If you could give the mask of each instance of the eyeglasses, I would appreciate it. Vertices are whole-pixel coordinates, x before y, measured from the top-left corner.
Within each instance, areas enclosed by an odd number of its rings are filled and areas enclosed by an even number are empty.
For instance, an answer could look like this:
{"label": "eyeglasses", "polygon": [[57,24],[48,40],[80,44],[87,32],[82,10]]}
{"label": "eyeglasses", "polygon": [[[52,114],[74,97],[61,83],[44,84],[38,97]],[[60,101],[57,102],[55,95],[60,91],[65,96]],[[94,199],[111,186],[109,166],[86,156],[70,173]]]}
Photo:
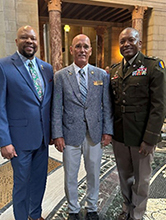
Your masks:
{"label": "eyeglasses", "polygon": [[90,48],[90,46],[86,44],[82,45],[83,44],[76,44],[75,47],[75,49],[80,50],[83,48],[85,50],[91,49]]}

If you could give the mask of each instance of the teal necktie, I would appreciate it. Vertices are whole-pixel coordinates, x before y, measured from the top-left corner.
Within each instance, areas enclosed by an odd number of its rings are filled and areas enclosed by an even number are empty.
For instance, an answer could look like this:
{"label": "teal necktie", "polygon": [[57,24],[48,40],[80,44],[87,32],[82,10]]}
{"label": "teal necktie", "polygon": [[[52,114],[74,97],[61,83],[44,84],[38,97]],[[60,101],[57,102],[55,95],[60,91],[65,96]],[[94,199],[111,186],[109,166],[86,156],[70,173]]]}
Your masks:
{"label": "teal necktie", "polygon": [[35,87],[41,101],[42,101],[43,97],[43,92],[41,82],[39,77],[36,71],[32,62],[31,60],[28,65],[29,67],[30,73],[31,73],[34,84]]}
{"label": "teal necktie", "polygon": [[84,104],[86,102],[87,94],[87,89],[85,77],[85,73],[83,69],[81,69],[79,70],[80,78],[80,88],[81,98]]}

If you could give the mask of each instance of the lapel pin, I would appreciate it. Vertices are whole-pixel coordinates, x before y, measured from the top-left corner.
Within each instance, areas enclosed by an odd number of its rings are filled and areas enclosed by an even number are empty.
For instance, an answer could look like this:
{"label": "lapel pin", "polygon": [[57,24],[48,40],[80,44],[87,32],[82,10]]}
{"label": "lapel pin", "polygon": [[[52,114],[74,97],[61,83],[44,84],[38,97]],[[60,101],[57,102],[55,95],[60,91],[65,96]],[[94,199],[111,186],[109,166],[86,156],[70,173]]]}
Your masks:
{"label": "lapel pin", "polygon": [[94,71],[91,71],[91,74],[94,74]]}
{"label": "lapel pin", "polygon": [[42,66],[41,64],[41,69],[44,70],[43,64]]}
{"label": "lapel pin", "polygon": [[71,71],[70,73],[69,71],[69,75],[72,75]]}

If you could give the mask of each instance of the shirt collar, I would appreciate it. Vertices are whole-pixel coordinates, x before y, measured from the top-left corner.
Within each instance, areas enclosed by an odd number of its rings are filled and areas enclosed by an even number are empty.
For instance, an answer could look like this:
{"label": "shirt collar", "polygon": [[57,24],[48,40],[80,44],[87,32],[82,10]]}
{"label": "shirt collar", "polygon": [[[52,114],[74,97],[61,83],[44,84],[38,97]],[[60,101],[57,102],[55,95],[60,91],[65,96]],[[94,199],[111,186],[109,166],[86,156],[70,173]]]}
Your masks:
{"label": "shirt collar", "polygon": [[[138,51],[137,54],[128,61],[128,62],[131,66],[133,62],[138,55],[139,53]],[[127,62],[124,58],[124,66],[126,62]]]}
{"label": "shirt collar", "polygon": [[[81,68],[79,67],[73,62],[75,73],[78,74],[78,73]],[[82,68],[84,70],[85,74],[86,75],[88,71],[88,68],[89,64],[88,64]]]}
{"label": "shirt collar", "polygon": [[30,61],[32,62],[35,67],[36,63],[36,58],[35,57],[31,60],[22,55],[17,49],[17,52],[19,56],[25,65],[26,63],[27,67]]}

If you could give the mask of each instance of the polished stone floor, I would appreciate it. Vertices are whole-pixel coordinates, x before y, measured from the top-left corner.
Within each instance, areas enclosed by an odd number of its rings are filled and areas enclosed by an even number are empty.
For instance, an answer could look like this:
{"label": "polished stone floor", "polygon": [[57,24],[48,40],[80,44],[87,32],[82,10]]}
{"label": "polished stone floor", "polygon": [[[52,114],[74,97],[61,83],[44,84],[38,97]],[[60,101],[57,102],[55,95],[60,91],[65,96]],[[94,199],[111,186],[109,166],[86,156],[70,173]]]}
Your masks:
{"label": "polished stone floor", "polygon": [[[117,171],[114,157],[111,145],[104,149],[102,160],[101,170],[100,177],[100,190],[98,204],[98,209],[100,220],[115,220],[117,215],[121,210],[122,199],[120,191],[118,175]],[[42,216],[47,220],[67,220],[67,203],[65,198],[64,189],[63,169],[62,160],[62,155],[52,146],[50,146],[50,159],[56,161],[59,165],[54,167],[55,169],[52,168],[48,175],[46,190],[43,202],[43,211]],[[150,185],[150,193],[148,202],[147,207],[147,211],[144,217],[145,220],[162,220],[166,219],[166,145],[162,143],[156,150],[153,164],[152,165],[152,175]],[[85,214],[84,207],[86,187],[85,172],[82,159],[79,175],[78,177],[79,185],[78,184],[79,201],[82,206],[81,214],[82,216],[82,220]],[[12,200],[9,203],[0,209],[0,220],[14,220],[12,206]],[[0,157],[0,166],[3,166],[7,161]]]}

